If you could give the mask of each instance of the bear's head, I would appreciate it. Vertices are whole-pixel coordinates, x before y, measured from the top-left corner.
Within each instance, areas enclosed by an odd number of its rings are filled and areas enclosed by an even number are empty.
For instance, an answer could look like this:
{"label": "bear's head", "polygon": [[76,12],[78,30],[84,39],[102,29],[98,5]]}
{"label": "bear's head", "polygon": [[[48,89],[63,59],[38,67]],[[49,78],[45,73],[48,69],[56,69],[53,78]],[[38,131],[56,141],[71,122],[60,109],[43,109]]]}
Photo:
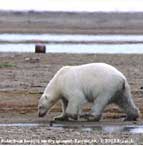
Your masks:
{"label": "bear's head", "polygon": [[49,95],[47,95],[43,94],[40,99],[38,105],[38,113],[39,117],[44,117],[46,114],[54,104],[54,102],[53,98]]}

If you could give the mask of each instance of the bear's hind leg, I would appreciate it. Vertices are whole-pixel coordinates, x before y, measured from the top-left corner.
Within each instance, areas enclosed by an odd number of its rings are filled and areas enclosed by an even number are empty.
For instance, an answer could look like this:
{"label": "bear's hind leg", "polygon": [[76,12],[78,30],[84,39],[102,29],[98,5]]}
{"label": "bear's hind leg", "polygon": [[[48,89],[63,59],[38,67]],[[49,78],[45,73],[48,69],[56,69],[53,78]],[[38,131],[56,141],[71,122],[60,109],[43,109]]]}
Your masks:
{"label": "bear's hind leg", "polygon": [[118,98],[117,104],[122,108],[127,115],[126,119],[124,120],[127,121],[136,121],[139,116],[139,112],[140,114],[139,110],[134,103],[134,101],[133,101],[129,87],[127,86],[124,90],[122,96],[121,94],[120,98]]}
{"label": "bear's hind leg", "polygon": [[127,115],[127,118],[126,116],[125,121],[136,121],[139,116],[139,111],[137,107],[135,105],[131,97],[129,97],[123,96],[118,104],[124,111]]}
{"label": "bear's hind leg", "polygon": [[68,101],[64,98],[61,99],[62,109],[62,114],[54,118],[54,120],[65,121],[69,120],[68,119],[67,115],[65,114],[67,106],[68,106]]}
{"label": "bear's hind leg", "polygon": [[102,113],[104,109],[106,106],[106,104],[107,106],[111,97],[106,94],[102,94],[104,95],[99,95],[94,102],[94,104],[92,108],[91,113],[90,112],[88,116],[87,114],[87,119],[90,120],[95,121],[99,121],[101,118]]}

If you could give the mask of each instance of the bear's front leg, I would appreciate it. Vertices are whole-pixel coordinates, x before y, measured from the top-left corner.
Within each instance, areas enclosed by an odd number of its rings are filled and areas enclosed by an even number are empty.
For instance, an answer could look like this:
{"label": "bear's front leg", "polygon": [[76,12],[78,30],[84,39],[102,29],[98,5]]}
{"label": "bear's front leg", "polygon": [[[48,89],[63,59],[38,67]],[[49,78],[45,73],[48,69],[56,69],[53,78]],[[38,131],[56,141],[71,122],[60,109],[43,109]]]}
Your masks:
{"label": "bear's front leg", "polygon": [[55,117],[54,120],[63,121],[68,121],[68,117],[65,112],[66,112],[67,107],[68,105],[68,101],[64,98],[62,98],[61,101],[62,107],[62,111],[63,113],[59,116]]}
{"label": "bear's front leg", "polygon": [[65,114],[63,115],[61,115],[54,118],[54,120],[61,121],[68,121],[69,119],[67,115]]}
{"label": "bear's front leg", "polygon": [[78,115],[77,108],[72,108],[76,106],[71,106],[73,105],[69,106],[69,108],[67,108],[67,110],[65,114],[65,116],[66,116],[68,120],[78,120]]}
{"label": "bear's front leg", "polygon": [[66,113],[63,115],[58,116],[54,118],[54,120],[63,121],[77,120],[78,120],[78,114],[76,114],[68,112],[69,113]]}
{"label": "bear's front leg", "polygon": [[76,102],[72,101],[69,101],[66,111],[65,116],[68,117],[68,120],[78,120],[78,119],[79,105],[77,101]]}
{"label": "bear's front leg", "polygon": [[70,113],[66,113],[63,115],[61,115],[54,118],[54,120],[63,121],[77,120],[78,119],[78,115],[76,114]]}

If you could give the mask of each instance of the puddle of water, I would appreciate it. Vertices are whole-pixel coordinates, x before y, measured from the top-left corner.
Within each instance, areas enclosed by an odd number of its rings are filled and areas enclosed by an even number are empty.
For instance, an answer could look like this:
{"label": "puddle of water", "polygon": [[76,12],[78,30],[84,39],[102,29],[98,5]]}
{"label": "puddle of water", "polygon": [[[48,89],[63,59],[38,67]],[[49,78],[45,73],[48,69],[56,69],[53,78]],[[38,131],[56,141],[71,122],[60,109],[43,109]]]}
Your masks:
{"label": "puddle of water", "polygon": [[130,129],[130,132],[136,134],[138,134],[143,133],[143,126],[141,127],[139,127]]}
{"label": "puddle of water", "polygon": [[[117,133],[126,132],[134,134],[139,134],[143,133],[143,126],[142,125],[138,126],[137,125],[129,126],[121,126],[117,125],[119,126],[115,126],[109,125],[111,126],[107,125],[109,126],[103,126],[90,128],[90,131],[95,131],[95,130],[104,132],[109,133]],[[89,132],[89,127],[88,130]],[[85,128],[84,131],[86,130]]]}
{"label": "puddle of water", "polygon": [[70,122],[70,124],[66,123],[67,124],[57,123],[51,123],[53,124],[49,123],[13,123],[9,124],[0,124],[0,127],[45,127],[49,126],[50,128],[57,129],[59,128],[68,129],[66,128],[71,129],[77,129],[88,132],[96,131],[108,133],[117,133],[126,132],[134,134],[142,134],[143,132],[143,125],[98,125],[100,126],[96,125],[91,124],[91,126],[88,122],[88,124],[72,124],[72,126]]}
{"label": "puddle of water", "polygon": [[71,125],[58,123],[53,123],[53,125],[51,126],[56,127],[70,128],[81,129],[83,131],[89,132],[96,131],[108,133],[117,133],[126,132],[134,134],[142,134],[143,132],[143,125],[113,125],[115,124],[111,125],[95,125],[91,124],[91,126],[88,122],[88,124],[82,124],[78,125],[74,124]]}

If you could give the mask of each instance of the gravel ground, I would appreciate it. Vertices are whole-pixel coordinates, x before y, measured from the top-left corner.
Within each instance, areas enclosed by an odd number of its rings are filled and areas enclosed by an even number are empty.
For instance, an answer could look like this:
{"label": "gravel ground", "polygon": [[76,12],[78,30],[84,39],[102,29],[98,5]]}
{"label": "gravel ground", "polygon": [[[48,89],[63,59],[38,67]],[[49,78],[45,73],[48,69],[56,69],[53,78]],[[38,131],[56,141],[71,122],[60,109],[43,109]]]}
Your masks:
{"label": "gravel ground", "polygon": [[[143,55],[129,55],[91,54],[53,54],[13,53],[0,53],[1,64],[14,64],[11,66],[4,66],[0,68],[0,124],[23,123],[45,123],[53,118],[54,116],[59,114],[60,110],[60,105],[58,104],[52,109],[51,113],[44,118],[38,118],[37,113],[37,106],[38,100],[46,86],[49,81],[59,68],[60,68],[64,65],[75,65],[88,63],[93,62],[105,62],[110,64],[114,66],[124,73],[128,80],[131,87],[134,100],[139,109],[143,114],[143,107],[142,109],[143,99],[143,89],[142,91],[143,83],[143,79],[142,75],[143,69],[142,61],[143,59]],[[99,129],[89,128],[89,125],[85,128],[78,127],[76,128],[69,127],[73,123],[69,123],[69,126],[65,128],[62,126],[60,127],[45,125],[34,126],[34,125],[29,126],[24,124],[20,126],[18,125],[10,125],[8,126],[0,125],[0,144],[57,144],[114,144],[143,144],[142,134],[131,133],[128,131],[122,131],[106,132],[100,128]],[[122,118],[124,114],[118,107],[114,105],[109,105],[105,110],[102,117],[101,122],[95,123],[98,125],[105,125],[108,123],[111,125],[117,123],[117,125],[131,125],[133,124],[138,125],[142,125],[142,117],[135,123],[127,123],[123,122]],[[90,109],[90,105],[86,105],[85,110]]]}

